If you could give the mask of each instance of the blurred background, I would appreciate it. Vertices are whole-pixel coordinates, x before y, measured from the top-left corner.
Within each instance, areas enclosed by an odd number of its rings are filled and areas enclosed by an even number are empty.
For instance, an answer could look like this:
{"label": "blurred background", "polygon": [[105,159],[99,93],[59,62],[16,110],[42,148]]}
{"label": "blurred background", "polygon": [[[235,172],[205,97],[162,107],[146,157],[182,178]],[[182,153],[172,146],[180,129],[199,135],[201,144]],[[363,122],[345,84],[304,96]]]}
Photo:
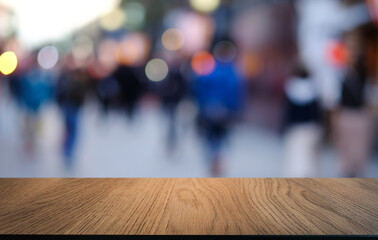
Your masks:
{"label": "blurred background", "polygon": [[378,177],[378,0],[106,0],[32,0],[0,0],[0,177]]}

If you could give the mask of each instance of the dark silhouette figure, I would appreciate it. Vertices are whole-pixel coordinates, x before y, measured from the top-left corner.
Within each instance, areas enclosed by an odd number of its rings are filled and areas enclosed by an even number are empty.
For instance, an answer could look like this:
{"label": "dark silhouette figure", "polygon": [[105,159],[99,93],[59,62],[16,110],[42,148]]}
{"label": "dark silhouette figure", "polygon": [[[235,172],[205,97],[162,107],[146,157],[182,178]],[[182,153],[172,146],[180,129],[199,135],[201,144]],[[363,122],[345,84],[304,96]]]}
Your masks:
{"label": "dark silhouette figure", "polygon": [[185,96],[187,92],[187,85],[186,81],[183,77],[178,68],[172,67],[166,79],[158,83],[157,88],[158,93],[162,101],[164,111],[167,115],[168,119],[168,126],[167,143],[168,151],[171,152],[176,148],[177,140],[177,122],[176,120],[177,108],[180,102]]}
{"label": "dark silhouette figure", "polygon": [[120,89],[120,97],[122,105],[124,106],[129,117],[132,118],[134,114],[136,107],[137,103],[141,96],[143,91],[143,87],[141,82],[136,72],[135,68],[124,66],[119,66],[117,70],[112,74],[117,81]]}
{"label": "dark silhouette figure", "polygon": [[63,154],[65,158],[67,167],[69,167],[72,165],[72,161],[74,157],[74,152],[77,139],[78,135],[79,123],[79,117],[80,109],[83,105],[86,91],[86,80],[87,76],[84,70],[80,69],[70,71],[64,71],[58,81],[57,88],[57,100],[61,108],[64,118],[64,122],[65,132],[63,144]]}

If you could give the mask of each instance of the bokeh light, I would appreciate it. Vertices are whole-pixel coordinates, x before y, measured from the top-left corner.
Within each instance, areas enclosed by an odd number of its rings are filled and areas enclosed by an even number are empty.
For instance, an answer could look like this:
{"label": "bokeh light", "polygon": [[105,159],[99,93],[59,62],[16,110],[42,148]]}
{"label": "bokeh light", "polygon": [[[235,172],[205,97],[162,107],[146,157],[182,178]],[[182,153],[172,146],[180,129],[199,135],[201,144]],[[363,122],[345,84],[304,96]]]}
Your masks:
{"label": "bokeh light", "polygon": [[183,33],[185,41],[180,51],[188,56],[191,56],[196,53],[203,50],[208,49],[214,34],[215,28],[215,21],[208,16],[204,15],[194,12],[186,12],[182,13],[176,21],[176,28],[180,30]]}
{"label": "bokeh light", "polygon": [[100,43],[97,50],[98,54],[98,60],[100,64],[104,67],[108,69],[112,69],[116,67],[117,63],[116,53],[118,44],[115,40],[111,39],[106,39],[101,42]]}
{"label": "bokeh light", "polygon": [[4,75],[8,75],[10,74],[16,69],[17,65],[17,57],[15,53],[11,51],[7,51],[0,56],[0,70]]}
{"label": "bokeh light", "polygon": [[115,31],[119,29],[124,25],[125,21],[126,18],[125,13],[122,9],[118,8],[108,14],[104,16],[100,19],[100,24],[103,29],[107,31]]}
{"label": "bokeh light", "polygon": [[178,29],[174,28],[169,28],[171,29],[168,29],[163,33],[162,38],[161,40],[163,45],[166,49],[174,51],[179,49],[183,46],[184,42],[184,36],[182,32]]}
{"label": "bokeh light", "polygon": [[44,69],[50,69],[54,67],[58,61],[59,56],[58,51],[55,46],[44,46],[39,52],[37,58],[38,64]]}
{"label": "bokeh light", "polygon": [[145,22],[145,9],[143,5],[137,2],[132,2],[125,5],[125,26],[129,29],[134,30],[138,30],[142,28]]}
{"label": "bokeh light", "polygon": [[339,41],[332,41],[327,45],[326,50],[326,60],[330,63],[337,67],[342,67],[346,65],[349,60],[349,54],[345,44]]}
{"label": "bokeh light", "polygon": [[155,58],[157,59],[153,59],[148,62],[145,68],[145,73],[149,80],[150,79],[152,81],[160,81],[164,79],[165,79],[168,74],[169,69],[167,64],[164,60]]}
{"label": "bokeh light", "polygon": [[198,11],[207,13],[212,12],[217,9],[220,4],[220,0],[190,0],[189,2],[192,8]]}
{"label": "bokeh light", "polygon": [[115,70],[118,64],[118,62],[116,56],[116,52],[118,44],[117,41],[111,38],[106,38],[102,40],[101,40],[97,47],[97,58],[91,60],[89,65],[88,68],[88,72],[91,76],[92,77],[97,80],[100,80],[107,76],[113,71]]}
{"label": "bokeh light", "polygon": [[138,31],[137,33],[128,34],[122,39],[117,48],[117,58],[120,64],[125,65],[132,66],[139,65],[143,63],[147,57],[150,49],[150,41],[147,35]]}
{"label": "bokeh light", "polygon": [[92,39],[87,36],[83,35],[76,37],[73,43],[72,50],[73,57],[78,61],[83,61],[87,59],[92,55],[93,51],[93,43]]}
{"label": "bokeh light", "polygon": [[221,41],[217,43],[214,48],[214,55],[215,59],[221,62],[230,62],[234,60],[237,54],[236,48],[234,44],[228,41]]}
{"label": "bokeh light", "polygon": [[203,76],[208,75],[212,73],[215,67],[215,60],[213,56],[209,53],[204,51],[205,52],[200,52],[194,55],[192,59],[191,64],[193,71],[197,74]]}
{"label": "bokeh light", "polygon": [[239,67],[241,71],[244,76],[249,78],[250,79],[257,76],[261,71],[262,67],[262,64],[257,55],[251,52],[246,52],[248,53],[242,53],[240,58],[239,61]]}

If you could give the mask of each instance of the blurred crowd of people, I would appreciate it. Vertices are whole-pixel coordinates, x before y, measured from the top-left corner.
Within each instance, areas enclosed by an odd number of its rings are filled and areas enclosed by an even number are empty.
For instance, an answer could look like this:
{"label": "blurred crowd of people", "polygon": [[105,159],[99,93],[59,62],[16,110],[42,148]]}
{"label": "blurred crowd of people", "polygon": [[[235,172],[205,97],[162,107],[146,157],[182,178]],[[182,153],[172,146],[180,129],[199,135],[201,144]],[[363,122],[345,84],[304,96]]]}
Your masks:
{"label": "blurred crowd of people", "polygon": [[[104,116],[113,111],[121,111],[132,122],[135,114],[145,101],[158,102],[167,117],[168,131],[165,138],[168,153],[175,150],[179,136],[177,130],[177,108],[182,101],[190,101],[197,107],[195,124],[202,139],[209,170],[213,176],[223,176],[222,149],[233,126],[241,122],[256,124],[281,134],[284,148],[282,159],[285,163],[285,176],[300,177],[319,177],[319,154],[323,146],[330,143],[337,151],[341,172],[340,176],[351,177],[364,176],[364,171],[376,147],[377,103],[378,51],[377,39],[378,27],[373,20],[342,32],[337,38],[337,44],[330,49],[330,62],[324,59],[325,64],[332,65],[333,60],[340,85],[338,102],[332,107],[326,107],[322,101],[322,91],[314,75],[314,70],[305,58],[297,42],[296,11],[301,11],[294,1],[268,1],[264,3],[257,1],[249,5],[242,1],[224,1],[212,9],[201,8],[197,1],[190,1],[192,5],[180,4],[167,5],[171,1],[142,2],[122,1],[116,10],[75,32],[68,41],[57,42],[29,49],[14,34],[0,41],[1,53],[11,51],[17,55],[17,66],[13,72],[2,76],[0,84],[8,86],[12,96],[24,113],[24,151],[33,156],[36,130],[42,127],[38,120],[41,110],[47,102],[55,102],[59,107],[64,124],[64,133],[61,150],[68,168],[75,163],[76,142],[79,136],[81,110],[88,100],[97,102]],[[138,11],[151,21],[140,20],[137,13],[133,19],[125,22],[123,14],[131,9]],[[273,15],[276,22],[263,22],[258,25],[258,20],[265,21]],[[354,3],[340,1],[346,8]],[[367,8],[365,1],[355,1]]]}

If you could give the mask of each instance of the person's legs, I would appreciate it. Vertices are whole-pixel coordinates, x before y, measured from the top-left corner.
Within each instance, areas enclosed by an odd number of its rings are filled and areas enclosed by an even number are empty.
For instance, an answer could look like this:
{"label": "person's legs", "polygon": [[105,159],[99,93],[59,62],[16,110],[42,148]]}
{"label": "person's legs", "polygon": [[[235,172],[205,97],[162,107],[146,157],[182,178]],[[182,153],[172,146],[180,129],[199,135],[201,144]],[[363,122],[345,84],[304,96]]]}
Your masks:
{"label": "person's legs", "polygon": [[176,118],[176,105],[172,104],[169,104],[167,107],[168,126],[167,143],[167,147],[169,152],[173,152],[176,147],[177,143]]}
{"label": "person's legs", "polygon": [[107,116],[107,115],[109,111],[109,102],[110,102],[108,98],[107,97],[101,100],[102,105],[101,103],[102,107],[102,112],[103,116]]}
{"label": "person's legs", "polygon": [[222,148],[226,135],[226,124],[222,122],[212,122],[210,125],[209,139],[210,149],[211,173],[213,177],[217,177],[221,176],[222,172],[221,161],[221,152]]}
{"label": "person's legs", "polygon": [[362,176],[364,168],[368,160],[370,146],[371,128],[369,115],[363,111],[358,111],[342,110],[335,122],[335,135],[336,145],[339,155],[340,166],[343,176],[352,177]]}
{"label": "person's legs", "polygon": [[350,177],[353,173],[351,172],[353,169],[352,161],[353,157],[353,142],[350,138],[353,133],[351,128],[350,119],[349,115],[345,111],[340,111],[337,116],[334,120],[334,128],[335,146],[338,153],[339,166],[341,171],[342,176],[346,176]]}
{"label": "person's legs", "polygon": [[366,112],[362,111],[356,116],[354,127],[355,127],[355,131],[353,135],[355,139],[355,154],[352,160],[353,169],[355,177],[362,177],[369,159],[370,150],[371,144],[371,139],[372,135],[371,133],[372,129],[370,115]]}
{"label": "person's legs", "polygon": [[129,120],[132,121],[134,120],[135,111],[137,106],[137,99],[129,98],[124,101],[125,111],[126,109],[126,114]]}
{"label": "person's legs", "polygon": [[66,106],[65,109],[65,121],[66,135],[64,145],[64,153],[66,160],[67,165],[71,165],[74,151],[74,147],[76,142],[77,134],[78,115],[78,111],[77,107],[73,106]]}
{"label": "person's legs", "polygon": [[24,128],[24,149],[25,153],[27,156],[27,158],[32,158],[34,154],[35,150],[35,141],[37,116],[37,114],[33,112],[27,111],[26,113],[25,111]]}
{"label": "person's legs", "polygon": [[320,144],[321,136],[321,129],[317,124],[302,124],[294,126],[287,130],[284,140],[285,158],[286,163],[285,170],[285,177],[319,177],[319,172],[318,153]]}

